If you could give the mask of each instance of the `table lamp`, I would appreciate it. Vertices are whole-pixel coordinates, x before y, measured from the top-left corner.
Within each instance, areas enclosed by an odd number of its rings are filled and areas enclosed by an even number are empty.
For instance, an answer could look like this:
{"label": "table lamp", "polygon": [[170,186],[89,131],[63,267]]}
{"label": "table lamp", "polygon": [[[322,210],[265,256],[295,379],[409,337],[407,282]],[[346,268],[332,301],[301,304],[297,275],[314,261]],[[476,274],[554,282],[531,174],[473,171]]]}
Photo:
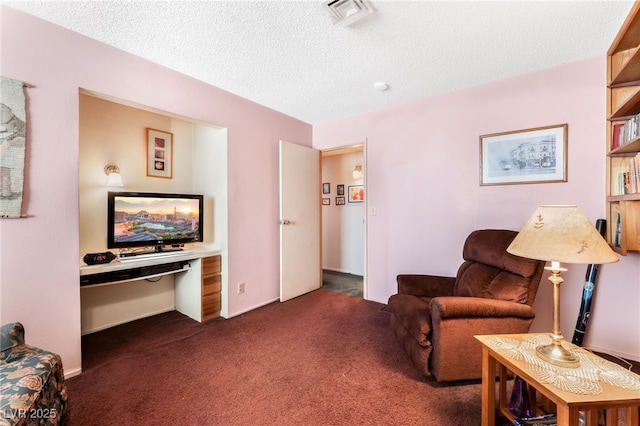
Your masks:
{"label": "table lamp", "polygon": [[579,366],[579,360],[562,346],[563,338],[560,328],[560,285],[563,281],[559,272],[567,270],[561,267],[559,263],[598,264],[617,262],[619,259],[600,234],[584,215],[576,205],[545,205],[539,207],[518,234],[506,251],[517,256],[546,261],[552,264],[544,268],[551,271],[549,279],[553,285],[553,330],[551,334],[552,344],[536,347],[536,353],[539,358],[558,366],[575,368]]}

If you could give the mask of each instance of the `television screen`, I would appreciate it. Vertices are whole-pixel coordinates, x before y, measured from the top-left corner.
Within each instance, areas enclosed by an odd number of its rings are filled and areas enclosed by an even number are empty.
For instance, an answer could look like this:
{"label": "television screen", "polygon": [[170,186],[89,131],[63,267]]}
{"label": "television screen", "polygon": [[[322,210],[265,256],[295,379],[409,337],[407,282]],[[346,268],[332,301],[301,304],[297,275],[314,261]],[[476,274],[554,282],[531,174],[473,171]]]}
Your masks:
{"label": "television screen", "polygon": [[156,247],[156,251],[160,251],[162,246],[169,245],[177,245],[203,241],[203,195],[193,194],[178,194],[127,192],[108,192],[107,248],[118,248],[122,249],[140,247]]}

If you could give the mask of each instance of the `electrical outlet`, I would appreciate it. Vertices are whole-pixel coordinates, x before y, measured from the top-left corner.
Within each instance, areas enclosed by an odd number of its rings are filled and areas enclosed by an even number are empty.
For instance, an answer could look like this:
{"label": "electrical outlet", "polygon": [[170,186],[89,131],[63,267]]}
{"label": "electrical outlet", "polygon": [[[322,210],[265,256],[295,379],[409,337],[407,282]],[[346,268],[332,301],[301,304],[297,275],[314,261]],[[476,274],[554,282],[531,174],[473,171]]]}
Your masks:
{"label": "electrical outlet", "polygon": [[242,282],[238,284],[238,294],[243,294],[245,291],[245,284],[246,283]]}

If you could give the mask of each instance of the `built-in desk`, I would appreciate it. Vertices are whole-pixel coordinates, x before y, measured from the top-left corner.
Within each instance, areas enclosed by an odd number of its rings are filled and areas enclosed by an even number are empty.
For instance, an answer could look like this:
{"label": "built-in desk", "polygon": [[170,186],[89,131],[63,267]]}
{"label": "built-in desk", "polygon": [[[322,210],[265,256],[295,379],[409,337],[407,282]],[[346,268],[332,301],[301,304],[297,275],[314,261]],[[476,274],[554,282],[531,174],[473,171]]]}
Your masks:
{"label": "built-in desk", "polygon": [[[101,311],[112,309],[117,319],[111,318],[101,322],[96,320],[97,325],[83,326],[83,334],[95,331],[135,319],[159,313],[157,308],[151,308],[147,312],[142,306],[144,302],[136,303],[137,299],[144,300],[140,293],[144,291],[154,292],[148,288],[158,282],[158,291],[164,299],[161,311],[176,310],[198,321],[221,316],[221,282],[222,266],[220,250],[215,249],[199,248],[164,257],[153,257],[127,262],[114,261],[107,264],[80,266],[79,275],[81,298],[85,298],[88,302],[81,305],[83,321],[92,321],[95,316],[88,310]],[[173,299],[168,307],[166,299],[172,295]],[[117,299],[115,304],[112,299]]]}

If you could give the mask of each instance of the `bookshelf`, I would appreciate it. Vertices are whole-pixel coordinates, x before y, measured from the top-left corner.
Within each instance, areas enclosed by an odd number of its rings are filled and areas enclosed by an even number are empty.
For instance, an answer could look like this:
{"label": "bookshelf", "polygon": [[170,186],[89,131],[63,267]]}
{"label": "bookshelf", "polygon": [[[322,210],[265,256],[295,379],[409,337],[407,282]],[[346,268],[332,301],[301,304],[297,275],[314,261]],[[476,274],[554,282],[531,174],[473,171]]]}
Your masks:
{"label": "bookshelf", "polygon": [[606,179],[607,240],[614,250],[622,255],[632,252],[640,252],[640,2],[635,2],[627,18],[620,29],[607,54],[607,144]]}

